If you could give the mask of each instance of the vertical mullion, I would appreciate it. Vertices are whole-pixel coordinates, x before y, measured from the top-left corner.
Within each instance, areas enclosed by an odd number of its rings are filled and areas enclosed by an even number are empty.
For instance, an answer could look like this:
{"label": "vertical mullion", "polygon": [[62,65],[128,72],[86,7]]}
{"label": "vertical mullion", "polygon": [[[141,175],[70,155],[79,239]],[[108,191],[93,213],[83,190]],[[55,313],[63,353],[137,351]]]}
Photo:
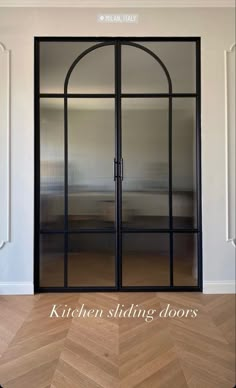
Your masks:
{"label": "vertical mullion", "polygon": [[67,277],[68,269],[68,216],[68,100],[66,95],[65,94],[64,101],[64,287],[66,288],[68,284],[68,275]]}
{"label": "vertical mullion", "polygon": [[196,105],[196,158],[197,158],[196,162],[196,166],[197,172],[196,170],[197,178],[197,189],[198,187],[197,194],[197,228],[200,229],[200,221],[201,217],[199,196],[199,190],[201,182],[200,181],[200,147],[201,143],[200,128],[200,61],[199,54],[200,46],[200,42],[197,41],[196,44],[196,86],[197,90]]}
{"label": "vertical mullion", "polygon": [[40,164],[41,160],[40,155],[40,96],[39,98],[40,78],[39,66],[40,56],[40,42],[35,37],[35,74],[34,85],[35,99],[34,103],[35,115],[35,129],[34,150],[35,154],[34,177],[34,200],[35,202],[34,207],[35,211],[34,240],[34,287],[36,292],[38,291],[40,284],[40,277],[39,279],[40,267],[40,194]]}
{"label": "vertical mullion", "polygon": [[121,288],[122,284],[122,254],[121,221],[121,217],[122,209],[121,211],[122,201],[122,189],[120,172],[121,154],[121,44],[118,39],[115,44],[115,120],[116,154],[117,169],[116,188],[116,285],[117,289]]}
{"label": "vertical mullion", "polygon": [[[169,126],[168,130],[169,144],[169,227],[171,231],[172,231],[173,227],[173,205],[172,184],[172,107],[173,103],[171,93],[172,95],[172,87],[169,91],[170,94],[169,99]],[[170,232],[170,285],[172,288],[173,284],[173,233],[174,232]]]}
{"label": "vertical mullion", "polygon": [[200,38],[196,42],[196,89],[197,93],[196,102],[196,171],[197,177],[196,181],[197,187],[197,219],[198,239],[197,237],[198,245],[198,285],[202,290],[202,219],[201,196],[201,68],[200,49],[201,51]]}

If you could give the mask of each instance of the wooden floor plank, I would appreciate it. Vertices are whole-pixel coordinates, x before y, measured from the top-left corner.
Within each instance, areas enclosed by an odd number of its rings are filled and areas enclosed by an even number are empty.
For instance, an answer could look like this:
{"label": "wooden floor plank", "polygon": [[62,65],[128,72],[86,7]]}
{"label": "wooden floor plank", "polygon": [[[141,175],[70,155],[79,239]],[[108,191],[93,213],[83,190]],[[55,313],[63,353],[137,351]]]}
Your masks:
{"label": "wooden floor plank", "polygon": [[38,296],[0,296],[0,349],[0,357],[1,357],[20,328],[30,313],[34,305],[40,297]]}
{"label": "wooden floor plank", "polygon": [[[204,295],[200,293],[151,293],[96,293],[74,294],[45,294],[29,297],[0,297],[0,354],[0,384],[5,388],[31,387],[36,388],[186,388],[232,388],[235,383],[235,295]],[[145,322],[145,316],[131,318],[125,317],[116,318],[107,316],[109,309],[115,309],[118,304],[124,311],[132,305],[146,311],[153,309],[159,312],[169,304],[172,309],[198,309],[197,318],[160,318],[156,313],[149,322]],[[103,309],[102,317],[86,317],[49,318],[53,303],[80,309],[82,305],[87,309]]]}

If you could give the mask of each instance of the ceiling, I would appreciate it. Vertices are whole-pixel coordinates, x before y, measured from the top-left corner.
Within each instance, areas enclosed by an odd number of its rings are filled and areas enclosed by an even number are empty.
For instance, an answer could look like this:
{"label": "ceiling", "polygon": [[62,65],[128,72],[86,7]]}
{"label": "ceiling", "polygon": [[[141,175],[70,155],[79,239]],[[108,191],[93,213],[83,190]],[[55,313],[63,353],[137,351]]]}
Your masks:
{"label": "ceiling", "polygon": [[235,0],[0,0],[0,7],[68,7],[101,8],[105,7],[110,8],[114,7],[117,8],[128,8],[132,7],[137,8],[145,8],[172,7],[170,8],[179,7],[235,7]]}

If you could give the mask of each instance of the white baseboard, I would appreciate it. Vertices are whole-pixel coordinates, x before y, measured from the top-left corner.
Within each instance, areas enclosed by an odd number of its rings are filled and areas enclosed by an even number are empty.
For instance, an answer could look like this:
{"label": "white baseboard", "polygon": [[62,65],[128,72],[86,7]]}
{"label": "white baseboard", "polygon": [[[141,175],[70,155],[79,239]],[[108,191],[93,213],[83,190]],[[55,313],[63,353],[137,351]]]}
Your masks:
{"label": "white baseboard", "polygon": [[[32,282],[0,282],[0,295],[30,295],[34,294],[34,287]],[[234,294],[236,291],[236,285],[235,281],[205,281],[203,287],[203,293],[206,294]]]}
{"label": "white baseboard", "polygon": [[34,294],[34,287],[32,282],[0,282],[0,295],[30,295]]}
{"label": "white baseboard", "polygon": [[203,282],[203,293],[206,294],[234,294],[236,289],[236,285],[235,281],[207,281]]}

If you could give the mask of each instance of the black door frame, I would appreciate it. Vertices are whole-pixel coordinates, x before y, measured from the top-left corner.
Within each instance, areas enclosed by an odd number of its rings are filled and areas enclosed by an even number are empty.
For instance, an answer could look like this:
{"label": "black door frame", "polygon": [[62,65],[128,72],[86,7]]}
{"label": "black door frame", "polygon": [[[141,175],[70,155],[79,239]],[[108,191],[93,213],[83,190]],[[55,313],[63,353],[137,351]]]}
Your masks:
{"label": "black door frame", "polygon": [[[35,154],[34,197],[35,201],[34,210],[34,288],[35,292],[63,292],[136,291],[202,291],[202,218],[201,195],[201,90],[200,37],[84,37],[80,38],[74,37],[35,37],[34,83],[35,129],[35,141],[34,148]],[[115,128],[116,136],[114,168],[115,173],[116,210],[116,217],[115,230],[96,229],[96,230],[80,229],[69,233],[83,233],[88,232],[97,233],[101,232],[110,233],[115,233],[116,237],[115,274],[115,286],[70,287],[67,283],[67,271],[68,265],[67,261],[68,251],[68,219],[67,215],[68,205],[68,174],[67,169],[68,165],[67,106],[67,97],[77,97],[108,98],[112,96],[115,100]],[[169,221],[169,229],[142,229],[122,228],[121,222],[122,202],[122,169],[123,163],[121,145],[121,99],[126,97],[143,98],[157,97],[168,98],[169,102]],[[94,42],[95,46],[100,47],[108,45],[114,45],[115,51],[115,94],[67,94],[67,88],[70,72],[69,70],[65,82],[64,93],[40,93],[40,74],[39,70],[40,56],[40,42]],[[149,50],[139,44],[150,41],[161,42],[196,42],[196,93],[173,93],[171,86],[168,93],[121,93],[121,44],[140,47],[153,56]],[[64,106],[65,180],[65,205],[64,230],[40,230],[40,119],[39,104],[41,98],[64,98]],[[197,228],[179,229],[173,228],[172,219],[172,97],[188,97],[195,98],[196,104],[196,168],[197,190]],[[122,286],[122,234],[127,233],[168,233],[170,237],[170,286]],[[173,233],[193,233],[197,235],[198,255],[198,284],[194,286],[174,286],[173,277]],[[64,234],[64,287],[40,287],[40,234]],[[71,66],[71,72],[77,63],[77,58]],[[160,63],[157,56],[156,60]]]}

